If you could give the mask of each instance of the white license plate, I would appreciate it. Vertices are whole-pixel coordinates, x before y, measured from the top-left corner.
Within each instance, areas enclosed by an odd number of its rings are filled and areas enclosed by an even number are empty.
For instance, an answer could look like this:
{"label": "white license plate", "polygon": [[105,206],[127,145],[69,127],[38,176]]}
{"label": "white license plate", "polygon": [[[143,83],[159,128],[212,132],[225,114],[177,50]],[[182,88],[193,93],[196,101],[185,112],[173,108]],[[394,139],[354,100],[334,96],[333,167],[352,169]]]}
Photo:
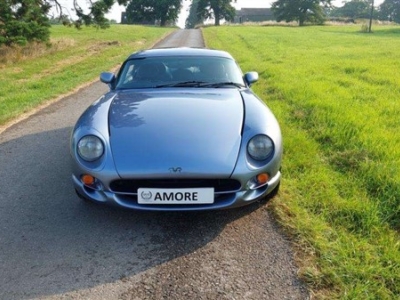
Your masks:
{"label": "white license plate", "polygon": [[180,189],[168,189],[146,188],[138,188],[138,203],[141,204],[186,204],[210,204],[214,203],[214,188],[202,188]]}

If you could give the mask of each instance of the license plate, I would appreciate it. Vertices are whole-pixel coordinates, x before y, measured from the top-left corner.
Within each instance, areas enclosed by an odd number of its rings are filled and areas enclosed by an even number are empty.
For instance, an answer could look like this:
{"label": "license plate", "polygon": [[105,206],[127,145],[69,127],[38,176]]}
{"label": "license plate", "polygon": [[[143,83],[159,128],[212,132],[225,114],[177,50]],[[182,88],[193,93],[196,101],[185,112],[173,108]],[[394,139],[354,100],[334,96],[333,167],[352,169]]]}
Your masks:
{"label": "license plate", "polygon": [[210,204],[214,203],[214,188],[204,188],[182,189],[168,189],[146,188],[138,188],[138,204],[166,204],[164,205],[172,204]]}

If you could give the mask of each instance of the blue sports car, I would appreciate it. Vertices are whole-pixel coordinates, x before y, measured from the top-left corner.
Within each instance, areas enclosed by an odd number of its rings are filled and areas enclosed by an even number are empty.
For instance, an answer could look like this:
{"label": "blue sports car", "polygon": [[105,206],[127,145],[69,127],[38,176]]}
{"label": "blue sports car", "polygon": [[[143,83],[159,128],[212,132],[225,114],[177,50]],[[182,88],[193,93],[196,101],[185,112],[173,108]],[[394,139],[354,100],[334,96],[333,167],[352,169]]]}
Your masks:
{"label": "blue sports car", "polygon": [[133,209],[146,210],[178,211],[219,209],[239,207],[273,195],[278,191],[281,178],[282,139],[279,125],[271,110],[251,91],[250,86],[258,80],[258,73],[252,72],[243,74],[232,56],[226,52],[206,49],[180,48],[154,49],[134,53],[127,58],[116,75],[112,73],[101,73],[100,80],[109,86],[110,91],[93,103],[81,116],[72,130],[70,148],[72,159],[73,181],[77,194],[84,199]]}

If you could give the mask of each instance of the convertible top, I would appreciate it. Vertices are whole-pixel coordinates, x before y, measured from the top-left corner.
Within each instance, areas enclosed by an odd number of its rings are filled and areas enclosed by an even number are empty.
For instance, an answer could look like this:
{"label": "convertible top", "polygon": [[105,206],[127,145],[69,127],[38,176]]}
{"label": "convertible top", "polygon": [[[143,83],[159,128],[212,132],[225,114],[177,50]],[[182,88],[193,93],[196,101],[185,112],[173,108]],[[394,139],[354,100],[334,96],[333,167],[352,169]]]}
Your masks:
{"label": "convertible top", "polygon": [[224,51],[210,49],[202,48],[197,48],[181,47],[179,48],[163,48],[144,50],[131,54],[128,59],[140,58],[149,57],[157,57],[166,56],[170,57],[177,56],[203,56],[220,57],[232,59],[234,58],[228,53]]}

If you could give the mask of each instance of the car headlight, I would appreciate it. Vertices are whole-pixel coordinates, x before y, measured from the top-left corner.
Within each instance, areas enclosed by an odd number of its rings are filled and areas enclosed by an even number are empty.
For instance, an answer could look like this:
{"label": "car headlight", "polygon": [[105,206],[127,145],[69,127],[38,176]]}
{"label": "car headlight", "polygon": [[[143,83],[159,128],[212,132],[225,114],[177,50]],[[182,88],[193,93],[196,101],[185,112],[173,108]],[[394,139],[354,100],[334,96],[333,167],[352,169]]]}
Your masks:
{"label": "car headlight", "polygon": [[274,145],[272,139],[265,135],[255,135],[249,142],[247,148],[248,154],[254,159],[260,161],[267,159],[273,152],[274,150]]}
{"label": "car headlight", "polygon": [[87,161],[94,161],[98,159],[103,155],[104,151],[104,146],[101,140],[97,137],[93,135],[87,135],[89,136],[85,136],[78,141],[77,147],[78,153],[81,158]]}

